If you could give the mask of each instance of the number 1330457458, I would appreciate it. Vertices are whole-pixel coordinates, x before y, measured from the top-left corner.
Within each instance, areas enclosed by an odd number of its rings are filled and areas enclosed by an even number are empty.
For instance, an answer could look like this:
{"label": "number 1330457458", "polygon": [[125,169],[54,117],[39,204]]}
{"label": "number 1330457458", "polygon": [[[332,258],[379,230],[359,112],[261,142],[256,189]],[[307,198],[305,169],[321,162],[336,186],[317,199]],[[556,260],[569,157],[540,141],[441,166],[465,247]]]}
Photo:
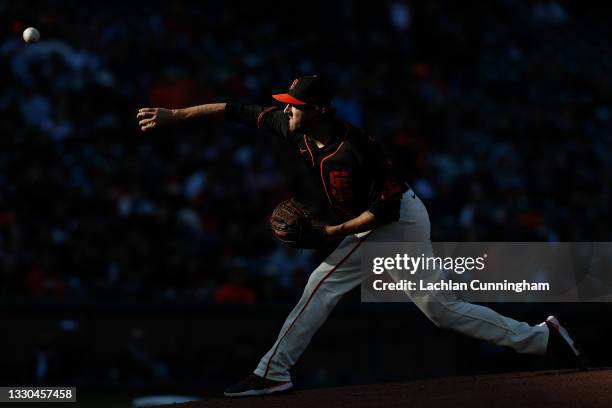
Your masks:
{"label": "number 1330457458", "polygon": [[0,402],[17,402],[21,401],[25,402],[30,401],[61,401],[72,402],[76,401],[76,390],[71,387],[0,387]]}

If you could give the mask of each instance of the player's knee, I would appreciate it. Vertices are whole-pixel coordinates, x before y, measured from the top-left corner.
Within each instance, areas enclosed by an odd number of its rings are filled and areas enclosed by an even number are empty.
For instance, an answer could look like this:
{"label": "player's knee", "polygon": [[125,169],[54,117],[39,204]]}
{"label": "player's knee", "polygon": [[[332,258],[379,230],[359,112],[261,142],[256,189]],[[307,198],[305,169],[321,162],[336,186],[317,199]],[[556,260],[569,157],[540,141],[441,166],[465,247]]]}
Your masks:
{"label": "player's knee", "polygon": [[319,269],[315,269],[311,274],[308,279],[307,283],[305,287],[304,292],[305,295],[310,295],[319,285],[320,287],[321,280],[324,279],[324,275],[326,275]]}
{"label": "player's knee", "polygon": [[421,308],[431,322],[438,327],[444,329],[449,328],[454,317],[447,306],[441,301],[436,299],[433,299],[426,302]]}
{"label": "player's knee", "polygon": [[316,269],[314,272],[312,272],[308,279],[306,286],[307,290],[309,288],[314,289],[319,283],[321,279],[320,273],[318,273]]}
{"label": "player's knee", "polygon": [[429,319],[436,327],[440,328],[444,328],[445,326],[445,319],[443,314],[441,313],[430,313],[426,315]]}
{"label": "player's knee", "polygon": [[334,307],[342,296],[343,292],[333,288],[326,284],[324,281],[328,271],[321,271],[325,273],[318,273],[316,269],[310,276],[307,283],[302,296],[302,300],[310,299],[310,302],[315,302],[321,307],[330,311]]}

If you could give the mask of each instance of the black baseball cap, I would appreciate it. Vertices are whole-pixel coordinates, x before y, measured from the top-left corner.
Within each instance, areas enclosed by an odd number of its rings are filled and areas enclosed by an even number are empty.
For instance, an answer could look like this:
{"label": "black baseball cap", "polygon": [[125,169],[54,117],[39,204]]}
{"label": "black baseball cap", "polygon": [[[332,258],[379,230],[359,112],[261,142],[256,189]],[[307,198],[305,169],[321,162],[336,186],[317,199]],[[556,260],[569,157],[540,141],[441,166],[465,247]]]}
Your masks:
{"label": "black baseball cap", "polygon": [[280,102],[295,105],[306,105],[308,104],[327,105],[331,104],[331,96],[327,82],[320,75],[310,75],[297,78],[292,83],[287,93],[277,94],[271,95],[274,99]]}

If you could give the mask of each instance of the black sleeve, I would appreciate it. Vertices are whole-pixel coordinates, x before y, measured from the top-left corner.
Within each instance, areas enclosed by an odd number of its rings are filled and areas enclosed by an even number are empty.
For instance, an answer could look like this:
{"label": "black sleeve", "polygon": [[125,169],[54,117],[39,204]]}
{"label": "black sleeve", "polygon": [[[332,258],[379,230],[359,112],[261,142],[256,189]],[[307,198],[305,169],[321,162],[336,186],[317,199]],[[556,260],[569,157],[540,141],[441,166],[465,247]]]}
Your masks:
{"label": "black sleeve", "polygon": [[366,138],[367,156],[368,169],[371,173],[373,178],[373,186],[370,197],[371,203],[369,211],[377,218],[384,222],[397,221],[399,217],[401,198],[404,192],[408,190],[407,184],[400,179],[395,173],[380,144],[371,138]]}
{"label": "black sleeve", "polygon": [[257,105],[248,105],[236,103],[227,103],[225,110],[225,120],[238,123],[254,128],[261,129],[275,134],[286,140],[288,139],[289,135],[288,119],[284,113],[277,107],[264,107]]}

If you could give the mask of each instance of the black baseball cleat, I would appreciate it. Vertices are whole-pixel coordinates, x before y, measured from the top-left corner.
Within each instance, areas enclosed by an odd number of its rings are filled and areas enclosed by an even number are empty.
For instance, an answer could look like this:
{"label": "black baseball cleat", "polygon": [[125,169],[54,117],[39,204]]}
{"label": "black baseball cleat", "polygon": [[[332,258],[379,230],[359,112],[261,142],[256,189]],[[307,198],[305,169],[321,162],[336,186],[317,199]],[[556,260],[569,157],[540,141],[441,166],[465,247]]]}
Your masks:
{"label": "black baseball cleat", "polygon": [[580,369],[586,369],[585,357],[574,340],[570,335],[566,327],[561,324],[557,316],[552,315],[546,319],[546,323],[549,330],[549,336],[547,348],[547,355],[548,355],[565,360],[570,361]]}
{"label": "black baseball cleat", "polygon": [[227,388],[224,393],[224,396],[229,397],[238,397],[257,396],[284,393],[291,391],[293,387],[292,381],[276,381],[263,378],[254,374],[251,374],[243,380]]}

